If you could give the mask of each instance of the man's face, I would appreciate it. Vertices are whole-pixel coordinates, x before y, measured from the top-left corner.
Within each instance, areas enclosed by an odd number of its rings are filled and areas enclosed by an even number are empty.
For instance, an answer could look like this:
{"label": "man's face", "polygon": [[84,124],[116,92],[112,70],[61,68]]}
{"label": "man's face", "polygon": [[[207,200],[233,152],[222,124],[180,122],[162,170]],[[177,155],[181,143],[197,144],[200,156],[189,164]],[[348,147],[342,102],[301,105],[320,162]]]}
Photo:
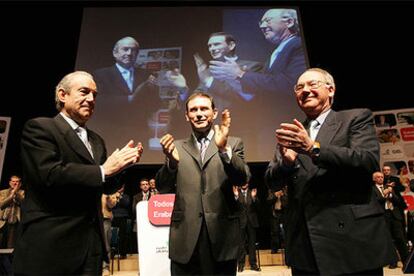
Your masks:
{"label": "man's face", "polygon": [[93,113],[97,94],[97,90],[95,82],[89,77],[85,75],[77,74],[72,77],[70,84],[70,90],[66,91],[60,90],[59,95],[60,100],[64,103],[64,107],[62,108],[62,112],[64,112],[80,125],[84,125],[89,119]]}
{"label": "man's face", "polygon": [[234,43],[232,43],[232,45],[227,44],[226,39],[225,41],[225,36],[214,36],[209,39],[208,44],[208,48],[211,55],[213,59],[217,59],[224,58],[224,56],[230,56],[230,52],[234,49]]}
{"label": "man's face", "polygon": [[210,130],[213,124],[213,123],[217,116],[217,110],[212,108],[212,104],[210,99],[205,97],[200,96],[194,98],[188,102],[186,114],[186,120],[190,122],[193,130],[198,133],[204,133]]}
{"label": "man's face", "polygon": [[268,10],[263,16],[260,22],[259,26],[266,39],[271,43],[277,45],[281,42],[283,38],[287,36],[289,32],[288,27],[288,20],[282,20],[280,11],[274,10]]}
{"label": "man's face", "polygon": [[332,99],[334,95],[335,90],[332,86],[327,84],[327,81],[322,73],[315,71],[307,71],[300,76],[297,82],[295,92],[297,102],[300,108],[309,116],[318,115],[329,109],[331,106]]}
{"label": "man's face", "polygon": [[156,188],[156,184],[155,179],[150,179],[149,184],[151,189],[155,189]]}
{"label": "man's face", "polygon": [[137,56],[139,52],[139,48],[135,41],[131,39],[127,38],[124,39],[118,42],[118,46],[114,49],[113,54],[113,55],[115,59],[118,64],[125,68],[128,68],[133,67],[136,61]]}
{"label": "man's face", "polygon": [[391,167],[387,166],[384,166],[382,171],[385,176],[390,176],[391,174]]}
{"label": "man's face", "polygon": [[373,178],[373,179],[375,183],[375,184],[380,185],[382,185],[384,181],[384,175],[382,173],[376,172],[378,173],[374,173]]}
{"label": "man's face", "polygon": [[17,189],[20,188],[21,184],[21,182],[20,178],[16,177],[11,177],[10,181],[9,182],[9,186],[13,189],[15,189],[17,186]]}
{"label": "man's face", "polygon": [[147,192],[148,191],[150,186],[149,187],[149,182],[145,180],[143,181],[141,181],[140,184],[140,188],[143,192]]}

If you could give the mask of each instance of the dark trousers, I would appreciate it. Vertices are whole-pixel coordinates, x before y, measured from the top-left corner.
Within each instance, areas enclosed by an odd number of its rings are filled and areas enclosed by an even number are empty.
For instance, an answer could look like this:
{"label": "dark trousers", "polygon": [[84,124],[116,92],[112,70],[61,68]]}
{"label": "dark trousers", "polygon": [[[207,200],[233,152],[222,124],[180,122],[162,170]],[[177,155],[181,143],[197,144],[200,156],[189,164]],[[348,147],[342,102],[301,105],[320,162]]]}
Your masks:
{"label": "dark trousers", "polygon": [[205,222],[203,221],[200,233],[197,244],[195,248],[192,256],[189,262],[185,264],[178,263],[174,261],[171,261],[171,276],[182,275],[206,275],[235,276],[236,274],[237,263],[236,260],[232,260],[228,261],[220,262],[215,261],[212,252],[210,242],[208,235],[207,228]]}
{"label": "dark trousers", "polygon": [[390,231],[395,247],[397,250],[400,256],[402,262],[405,262],[408,256],[408,248],[407,243],[404,232],[404,226],[402,221],[395,218],[393,214],[391,213],[394,211],[386,210],[385,212],[386,224]]}
{"label": "dark trousers", "polygon": [[256,228],[251,225],[248,222],[245,227],[241,228],[241,243],[239,251],[238,261],[239,263],[239,267],[244,267],[245,261],[246,251],[246,247],[249,255],[249,262],[250,266],[256,266],[256,245],[255,247],[256,239]]}
{"label": "dark trousers", "polygon": [[282,249],[283,247],[282,242],[283,244],[283,230],[281,226],[283,222],[283,211],[275,211],[275,214],[271,216],[270,225],[270,236],[271,248],[273,251],[277,251],[278,249]]}
{"label": "dark trousers", "polygon": [[129,231],[127,223],[127,217],[114,217],[112,221],[112,226],[115,227],[119,227],[119,246],[120,254],[121,256],[125,256],[129,253],[130,249]]}
{"label": "dark trousers", "polygon": [[95,227],[90,229],[90,237],[88,240],[88,251],[87,256],[84,263],[75,273],[75,275],[102,275],[102,269],[103,257],[102,255],[103,251],[101,238],[99,232],[100,230]]}
{"label": "dark trousers", "polygon": [[[339,274],[339,276],[355,276],[362,275],[383,276],[383,268],[377,268],[377,269],[362,271],[353,273],[345,274]],[[292,276],[319,276],[322,275],[318,272],[312,271],[306,271],[293,268],[292,269]]]}

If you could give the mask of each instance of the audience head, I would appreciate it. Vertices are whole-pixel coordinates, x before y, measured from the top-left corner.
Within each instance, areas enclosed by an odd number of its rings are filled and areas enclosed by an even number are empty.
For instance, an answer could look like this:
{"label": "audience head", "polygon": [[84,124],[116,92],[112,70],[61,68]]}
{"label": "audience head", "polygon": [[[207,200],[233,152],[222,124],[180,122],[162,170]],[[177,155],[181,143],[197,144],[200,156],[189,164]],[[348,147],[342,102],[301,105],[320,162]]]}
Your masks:
{"label": "audience head", "polygon": [[20,177],[16,175],[12,175],[10,178],[9,183],[10,188],[15,189],[19,189],[21,186],[21,179]]}
{"label": "audience head", "polygon": [[130,37],[124,37],[116,42],[113,49],[113,55],[117,64],[127,69],[134,67],[135,62],[139,52],[139,44],[134,38]]}
{"label": "audience head", "polygon": [[149,182],[147,178],[144,178],[140,180],[140,187],[141,191],[146,193],[150,189]]}
{"label": "audience head", "polygon": [[66,75],[58,84],[55,91],[55,100],[58,111],[62,112],[82,126],[89,120],[93,113],[97,94],[97,88],[94,80],[91,74],[83,71],[76,71]]}
{"label": "audience head", "polygon": [[391,175],[391,167],[387,165],[384,165],[382,169],[382,171],[384,175],[385,176],[387,177]]}
{"label": "audience head", "polygon": [[154,190],[155,188],[156,190],[156,182],[154,178],[152,178],[149,180],[149,184],[150,188]]}
{"label": "audience head", "polygon": [[373,180],[376,185],[383,185],[384,179],[384,174],[381,172],[378,171],[373,173]]}

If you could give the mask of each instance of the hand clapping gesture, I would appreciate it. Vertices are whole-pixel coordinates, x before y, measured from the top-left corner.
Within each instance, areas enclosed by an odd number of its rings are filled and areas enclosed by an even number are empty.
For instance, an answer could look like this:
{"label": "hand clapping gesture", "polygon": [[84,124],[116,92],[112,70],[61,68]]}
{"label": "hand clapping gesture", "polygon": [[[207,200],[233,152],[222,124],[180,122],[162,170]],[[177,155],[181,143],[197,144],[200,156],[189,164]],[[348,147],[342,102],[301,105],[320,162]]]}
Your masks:
{"label": "hand clapping gesture", "polygon": [[215,135],[215,142],[220,151],[225,151],[226,149],[230,126],[231,122],[231,118],[230,113],[228,109],[225,109],[222,113],[222,119],[221,124],[220,126],[216,125],[214,125]]}
{"label": "hand clapping gesture", "polygon": [[177,150],[174,144],[174,137],[170,134],[165,134],[160,140],[160,144],[162,147],[164,153],[168,159],[169,161],[169,167],[173,169],[177,167],[179,160],[179,155]]}

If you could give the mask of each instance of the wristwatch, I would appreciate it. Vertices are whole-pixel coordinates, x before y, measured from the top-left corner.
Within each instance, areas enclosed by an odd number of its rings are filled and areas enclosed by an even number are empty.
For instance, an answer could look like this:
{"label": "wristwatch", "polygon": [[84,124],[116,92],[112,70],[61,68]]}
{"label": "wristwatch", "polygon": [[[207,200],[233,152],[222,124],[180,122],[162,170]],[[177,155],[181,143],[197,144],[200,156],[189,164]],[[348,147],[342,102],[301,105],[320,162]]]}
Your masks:
{"label": "wristwatch", "polygon": [[320,153],[320,143],[316,141],[315,140],[310,150],[310,155],[312,158],[316,158],[319,157]]}

